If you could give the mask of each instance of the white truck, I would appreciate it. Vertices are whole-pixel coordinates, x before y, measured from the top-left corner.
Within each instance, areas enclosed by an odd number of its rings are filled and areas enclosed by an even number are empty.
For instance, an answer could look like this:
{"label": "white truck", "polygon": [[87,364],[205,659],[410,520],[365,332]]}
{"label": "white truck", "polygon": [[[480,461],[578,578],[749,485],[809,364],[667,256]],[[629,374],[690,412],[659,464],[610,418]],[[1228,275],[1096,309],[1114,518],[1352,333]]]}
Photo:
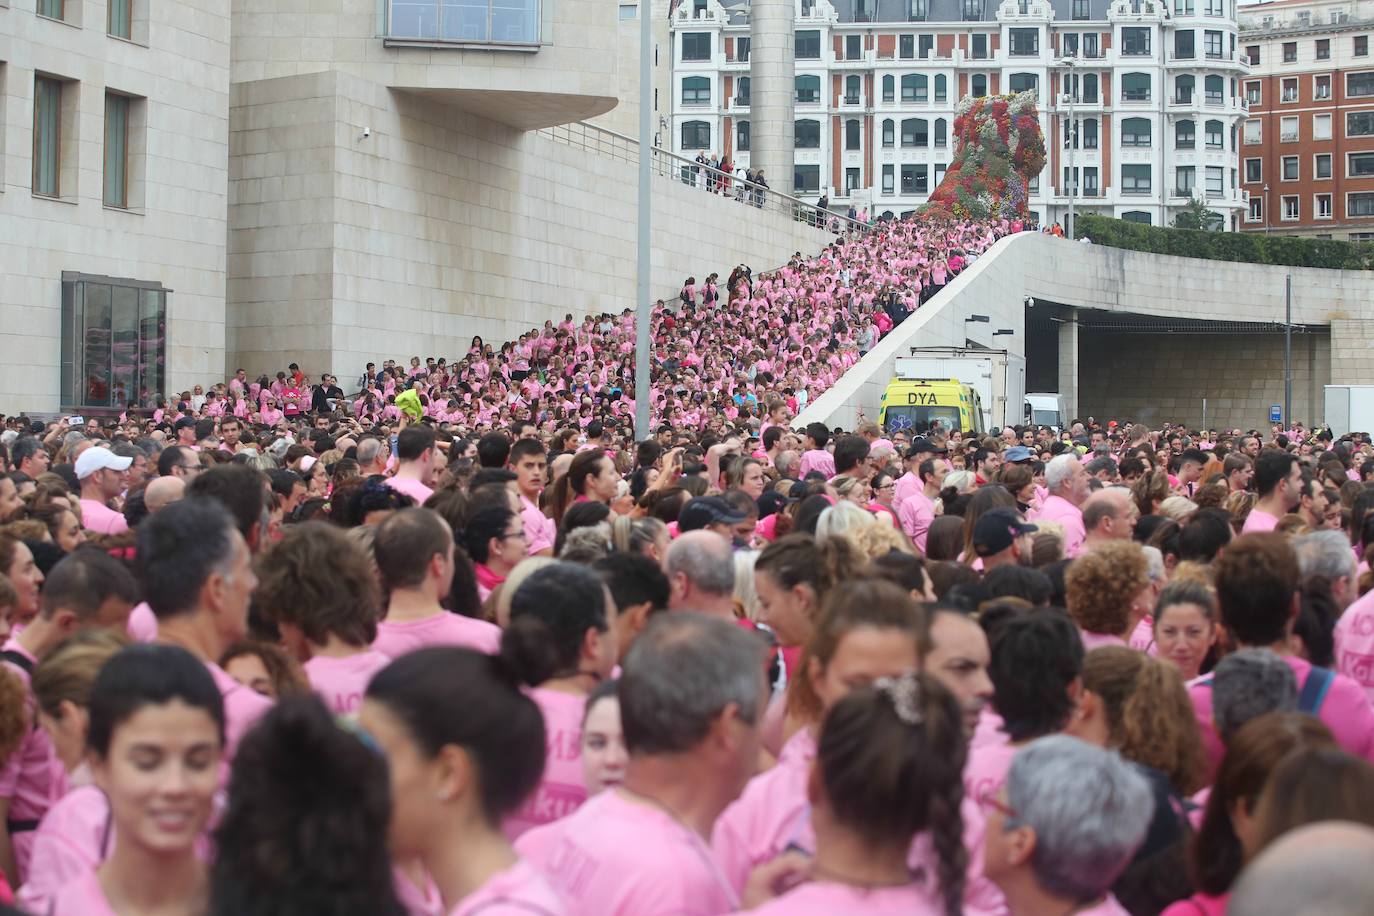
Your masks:
{"label": "white truck", "polygon": [[1065,410],[1063,397],[1056,393],[1026,393],[1025,398],[1025,410],[1024,419],[1026,423],[1038,426],[1047,426],[1052,428],[1056,434],[1062,431],[1065,425]]}
{"label": "white truck", "polygon": [[911,347],[909,356],[898,356],[895,360],[895,376],[900,379],[956,380],[974,387],[981,399],[985,429],[990,431],[994,428],[1023,423],[1026,361],[1024,357],[1004,350],[950,347]]}
{"label": "white truck", "polygon": [[1338,437],[1351,432],[1374,433],[1374,385],[1327,385],[1325,389],[1325,404],[1324,419],[1334,436]]}

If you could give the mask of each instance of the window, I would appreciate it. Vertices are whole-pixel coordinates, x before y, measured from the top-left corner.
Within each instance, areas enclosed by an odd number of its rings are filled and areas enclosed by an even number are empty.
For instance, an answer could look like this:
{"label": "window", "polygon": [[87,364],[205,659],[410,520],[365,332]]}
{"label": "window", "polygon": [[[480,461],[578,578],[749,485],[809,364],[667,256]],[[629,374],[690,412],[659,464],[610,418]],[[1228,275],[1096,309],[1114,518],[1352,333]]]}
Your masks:
{"label": "window", "polygon": [[1099,57],[1099,35],[1095,32],[1082,34],[1082,53],[1084,57],[1091,58],[1095,58]]}
{"label": "window", "polygon": [[1062,55],[1066,57],[1073,57],[1078,55],[1079,37],[1077,33],[1061,33],[1060,38]]}
{"label": "window", "polygon": [[902,195],[927,194],[929,190],[928,183],[928,166],[923,164],[901,164],[901,191]]}
{"label": "window", "polygon": [[982,33],[971,35],[970,55],[974,59],[988,59],[988,36]]}
{"label": "window", "polygon": [[1297,142],[1299,135],[1299,118],[1296,116],[1284,116],[1280,122],[1280,142]]}
{"label": "window", "polygon": [[794,145],[796,149],[818,149],[820,145],[820,136],[819,121],[812,119],[802,119],[796,121],[794,125]]}
{"label": "window", "polygon": [[1262,168],[1263,160],[1259,158],[1247,158],[1245,161],[1245,181],[1248,183],[1261,183],[1263,172]]}
{"label": "window", "polygon": [[1150,146],[1152,141],[1151,122],[1145,118],[1127,118],[1122,121],[1122,146]]}
{"label": "window", "polygon": [[860,122],[856,119],[848,119],[845,124],[845,149],[850,151],[859,150],[861,145],[860,135],[861,137]]}
{"label": "window", "polygon": [[901,129],[901,146],[905,148],[916,147],[928,147],[928,123],[924,118],[903,119]]}
{"label": "window", "polygon": [[1260,62],[1260,46],[1255,45],[1251,46],[1247,46],[1245,50],[1245,55],[1251,66],[1258,66]]}
{"label": "window", "polygon": [[1195,78],[1191,75],[1179,75],[1175,81],[1175,103],[1187,105],[1192,103],[1195,84]]}
{"label": "window", "polygon": [[1175,123],[1175,145],[1176,149],[1195,149],[1195,122],[1188,120],[1182,120]]}
{"label": "window", "polygon": [[1346,96],[1353,97],[1374,96],[1374,70],[1365,72],[1346,74]]}
{"label": "window", "polygon": [[794,164],[794,193],[800,194],[805,193],[818,193],[820,185],[819,165],[813,164],[808,165],[800,164]]}
{"label": "window", "polygon": [[1298,102],[1298,82],[1297,78],[1283,78],[1281,86],[1281,102],[1285,103]]}
{"label": "window", "polygon": [[947,102],[947,77],[943,74],[936,74],[934,78],[934,102]]}
{"label": "window", "polygon": [[1353,56],[1359,57],[1368,56],[1368,35],[1364,36],[1355,36],[1353,39]]}
{"label": "window", "polygon": [[1220,59],[1224,57],[1222,34],[1220,31],[1215,31],[1209,30],[1204,32],[1204,53],[1208,59]]}
{"label": "window", "polygon": [[1011,28],[1009,32],[1009,55],[1014,56],[1033,56],[1039,53],[1038,41],[1039,37],[1039,28]]}
{"label": "window", "polygon": [[166,292],[160,283],[62,272],[61,404],[76,407],[123,407],[131,400],[144,400],[165,388]]}
{"label": "window", "polygon": [[820,101],[820,77],[813,75],[800,75],[795,77],[796,103],[815,103]]}
{"label": "window", "polygon": [[1081,144],[1084,149],[1098,149],[1098,121],[1095,119],[1086,119],[1082,121],[1082,131]]}
{"label": "window", "polygon": [[1195,12],[1195,7],[1194,0],[1174,0],[1174,13],[1175,17],[1192,16]]}
{"label": "window", "polygon": [[1150,52],[1150,28],[1134,27],[1122,27],[1122,54],[1129,56],[1148,56]]}
{"label": "window", "polygon": [[1374,176],[1374,152],[1357,152],[1348,154],[1347,165],[1347,177],[1369,177]]}
{"label": "window", "polygon": [[1243,143],[1248,144],[1257,144],[1262,142],[1262,121],[1255,119],[1244,121]]}
{"label": "window", "polygon": [[1332,154],[1318,154],[1314,156],[1314,178],[1319,180],[1324,179],[1331,179],[1332,175]]}
{"label": "window", "polygon": [[1089,0],[1073,0],[1071,14],[1073,20],[1085,20],[1089,19]]}
{"label": "window", "polygon": [[107,207],[126,208],[130,205],[128,199],[130,120],[132,101],[129,97],[107,92],[105,99],[105,120],[103,204]]}
{"label": "window", "polygon": [[56,79],[40,76],[35,78],[34,99],[32,191],[35,195],[58,198],[61,191],[61,174],[63,170],[63,149],[62,124],[64,84]]}
{"label": "window", "polygon": [[906,102],[928,102],[928,78],[922,74],[904,74],[901,78],[901,101]]}
{"label": "window", "polygon": [[1093,197],[1098,196],[1098,171],[1097,167],[1086,167],[1083,171],[1083,181],[1082,192],[1083,196]]}
{"label": "window", "polygon": [[985,97],[988,93],[988,77],[984,74],[973,74],[970,79],[970,94],[974,97]]}
{"label": "window", "polygon": [[907,0],[907,17],[908,21],[919,22],[926,21],[929,15],[929,0]]}
{"label": "window", "polygon": [[1300,176],[1299,156],[1285,156],[1281,158],[1281,181],[1298,181]]}
{"label": "window", "polygon": [[1122,97],[1124,101],[1149,101],[1151,94],[1151,78],[1149,74],[1136,72],[1124,74],[1121,79],[1122,89]]}
{"label": "window", "polygon": [[1263,218],[1263,202],[1261,196],[1250,197],[1247,217],[1247,221],[1252,222],[1260,222]]}
{"label": "window", "polygon": [[737,151],[748,151],[750,148],[750,140],[751,134],[749,121],[736,121],[736,141],[735,145]]}
{"label": "window", "polygon": [[1314,100],[1327,100],[1331,98],[1331,75],[1320,75],[1314,77],[1313,88],[1313,96]]}
{"label": "window", "polygon": [[1081,78],[1081,102],[1092,104],[1098,102],[1098,75],[1090,73],[1088,74],[1083,74]]}
{"label": "window", "polygon": [[1209,75],[1204,79],[1205,100],[1208,105],[1218,105],[1222,104],[1225,91],[1225,82],[1223,77],[1216,75]]}
{"label": "window", "polygon": [[981,21],[983,18],[983,0],[961,0],[961,13],[963,21]]}
{"label": "window", "polygon": [[946,147],[948,142],[947,137],[947,123],[945,119],[941,118],[934,121],[934,146],[938,148]]}
{"label": "window", "polygon": [[1137,210],[1135,211],[1127,211],[1122,213],[1121,218],[1124,221],[1136,223],[1144,225],[1152,225],[1152,218],[1150,212]]}
{"label": "window", "polygon": [[682,84],[682,104],[686,106],[697,105],[709,105],[711,100],[710,78],[702,76],[690,76],[684,78]]}
{"label": "window", "polygon": [[1013,93],[1017,93],[1025,91],[1038,92],[1038,79],[1037,75],[1028,73],[1012,73],[1009,78],[1009,90]]}
{"label": "window", "polygon": [[885,148],[890,148],[894,146],[895,127],[893,119],[885,119],[882,123],[882,146]]}
{"label": "window", "polygon": [[1207,120],[1205,123],[1205,141],[1207,149],[1222,149],[1224,146],[1224,126],[1222,121],[1218,120]]}
{"label": "window", "polygon": [[895,98],[895,78],[891,74],[882,76],[882,100],[885,102],[892,102]]}
{"label": "window", "polygon": [[1297,46],[1296,42],[1284,42],[1282,46],[1282,60],[1286,63],[1296,62],[1297,58]]}
{"label": "window", "polygon": [[117,38],[132,39],[133,0],[109,0],[107,14],[107,34]]}
{"label": "window", "polygon": [[1224,0],[1206,0],[1205,10],[1207,16],[1226,16]]}
{"label": "window", "polygon": [[750,59],[751,45],[751,38],[747,36],[735,37],[735,60],[739,62],[748,62]]}
{"label": "window", "polygon": [[1331,55],[1330,52],[1330,39],[1315,39],[1315,60],[1329,60]]}
{"label": "window", "polygon": [[1350,217],[1365,217],[1374,216],[1374,192],[1347,193],[1346,215]]}
{"label": "window", "polygon": [[854,167],[845,168],[845,178],[844,193],[848,197],[852,192],[861,187],[861,172],[860,168]]}
{"label": "window", "polygon": [[845,80],[845,103],[851,105],[856,105],[860,103],[861,85],[861,78],[857,75],[848,75]]}
{"label": "window", "polygon": [[686,150],[706,150],[711,148],[711,135],[710,124],[705,121],[695,120],[684,122],[681,127],[681,149]]}
{"label": "window", "polygon": [[929,34],[917,35],[917,45],[918,57],[921,59],[928,59],[932,54],[934,47],[934,36]]}
{"label": "window", "polygon": [[1126,194],[1150,194],[1152,187],[1151,166],[1147,164],[1122,164],[1122,192]]}
{"label": "window", "polygon": [[1364,111],[1346,113],[1346,137],[1374,136],[1374,111]]}
{"label": "window", "polygon": [[910,34],[899,35],[898,46],[900,59],[913,59],[915,55],[915,36]]}
{"label": "window", "polygon": [[1332,116],[1329,114],[1314,114],[1312,120],[1313,140],[1332,140]]}
{"label": "window", "polygon": [[1318,194],[1314,196],[1314,212],[1315,218],[1322,219],[1331,219],[1333,215],[1332,198],[1332,194]]}
{"label": "window", "polygon": [[1217,166],[1207,166],[1205,173],[1205,190],[1207,198],[1221,198],[1224,193],[1225,171],[1223,167]]}
{"label": "window", "polygon": [[712,33],[691,33],[683,32],[681,36],[681,49],[680,60],[685,61],[709,61],[712,55],[711,46]]}
{"label": "window", "polygon": [[845,42],[844,59],[852,61],[861,59],[862,55],[862,35],[846,35]]}
{"label": "window", "polygon": [[794,37],[794,58],[799,59],[820,59],[820,30],[797,30]]}
{"label": "window", "polygon": [[1175,33],[1175,40],[1174,57],[1177,59],[1192,59],[1195,55],[1195,33],[1191,30],[1182,30]]}
{"label": "window", "polygon": [[1187,197],[1192,197],[1196,186],[1196,169],[1192,166],[1178,166],[1176,170],[1176,180],[1174,192],[1174,196]]}
{"label": "window", "polygon": [[620,4],[618,8],[618,19],[621,21],[633,20],[637,18],[638,8],[637,4]]}
{"label": "window", "polygon": [[1291,221],[1298,220],[1300,215],[1299,200],[1297,195],[1281,197],[1282,205],[1282,210],[1281,219],[1285,221]]}
{"label": "window", "polygon": [[747,107],[750,103],[750,94],[751,78],[747,76],[742,76],[737,79],[735,105],[742,107]]}
{"label": "window", "polygon": [[883,165],[882,170],[882,193],[889,196],[895,194],[895,170],[893,165]]}

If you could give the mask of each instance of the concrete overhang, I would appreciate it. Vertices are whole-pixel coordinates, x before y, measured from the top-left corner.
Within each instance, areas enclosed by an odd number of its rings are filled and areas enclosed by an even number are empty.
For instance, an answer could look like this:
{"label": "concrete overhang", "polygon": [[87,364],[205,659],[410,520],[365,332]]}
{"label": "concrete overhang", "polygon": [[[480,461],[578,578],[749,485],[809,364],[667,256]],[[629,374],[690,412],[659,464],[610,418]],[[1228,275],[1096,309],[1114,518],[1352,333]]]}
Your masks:
{"label": "concrete overhang", "polygon": [[587,120],[613,110],[619,101],[614,96],[584,95],[554,91],[540,92],[499,90],[394,86],[390,89],[408,93],[521,130],[532,130]]}

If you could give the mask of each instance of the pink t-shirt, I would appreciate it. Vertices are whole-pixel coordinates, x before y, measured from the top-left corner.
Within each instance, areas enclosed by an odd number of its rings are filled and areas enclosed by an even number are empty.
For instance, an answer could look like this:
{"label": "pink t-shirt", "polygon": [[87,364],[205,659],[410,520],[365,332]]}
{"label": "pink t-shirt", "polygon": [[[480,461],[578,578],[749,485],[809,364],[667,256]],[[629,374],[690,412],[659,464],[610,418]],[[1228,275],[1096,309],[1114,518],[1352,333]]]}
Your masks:
{"label": "pink t-shirt", "polygon": [[1127,646],[1126,641],[1119,636],[1108,634],[1091,632],[1079,629],[1085,654],[1097,648],[1108,646]]}
{"label": "pink t-shirt", "polygon": [[123,515],[110,509],[98,501],[84,498],[80,500],[82,520],[82,526],[85,530],[97,533],[110,535],[122,533],[128,530],[128,524]]}
{"label": "pink t-shirt", "polygon": [[631,800],[620,788],[601,792],[568,817],[524,834],[516,843],[516,850],[541,872],[566,899],[570,916],[707,916],[735,911],[738,899],[703,838],[649,801]]}
{"label": "pink t-shirt", "polygon": [[397,491],[409,496],[415,500],[416,505],[423,505],[433,493],[432,489],[419,481],[409,478],[401,478],[393,476],[385,479],[386,485]]}
{"label": "pink t-shirt", "polygon": [[1341,616],[1334,629],[1334,641],[1336,668],[1342,674],[1358,682],[1365,690],[1370,700],[1374,703],[1374,590],[1352,603]]}
{"label": "pink t-shirt", "polygon": [[158,636],[158,624],[157,619],[147,602],[141,602],[135,606],[130,614],[127,625],[127,631],[131,638],[140,643],[152,643]]}
{"label": "pink t-shirt", "polygon": [[315,656],[303,664],[303,668],[313,690],[322,697],[331,711],[337,714],[352,714],[358,710],[367,686],[373,676],[391,662],[389,657],[374,650],[365,650],[345,657]]}
{"label": "pink t-shirt", "polygon": [[820,471],[827,480],[835,476],[836,472],[833,456],[826,450],[813,449],[805,451],[802,455],[799,464],[799,477],[804,479],[810,471]]}
{"label": "pink t-shirt", "polygon": [[725,809],[713,828],[712,849],[723,872],[735,891],[740,893],[753,869],[777,857],[795,842],[809,849],[814,848],[809,819],[810,808],[806,789],[810,771],[817,751],[815,740],[809,728],[802,728],[783,745],[776,766],[752,778],[738,799]]}
{"label": "pink t-shirt", "polygon": [[226,763],[231,762],[241,739],[263,714],[271,708],[273,701],[254,690],[241,684],[214,663],[206,662],[206,666],[222,696],[224,702],[226,743],[224,759]]}
{"label": "pink t-shirt", "polygon": [[865,889],[828,882],[808,882],[763,905],[748,911],[753,916],[833,916],[837,914],[863,914],[867,916],[943,916],[943,905],[932,901],[921,884],[914,883],[900,887]]}
{"label": "pink t-shirt", "polygon": [[[0,773],[0,798],[10,799],[8,818],[11,822],[29,822],[35,829],[10,832],[18,871],[16,876],[8,876],[12,885],[20,885],[26,880],[38,823],[66,792],[66,772],[55,752],[47,731],[41,728],[28,728],[17,748],[4,763]],[[26,688],[27,721],[36,721],[37,704],[29,687],[32,678],[19,665],[6,661],[5,665],[22,680]],[[36,664],[36,659],[12,637],[3,644],[3,650],[16,652]]]}
{"label": "pink t-shirt", "polygon": [[982,798],[996,794],[1004,784],[1013,759],[1018,748],[1009,743],[996,744],[990,743],[971,749],[964,770],[965,797],[977,803]]}
{"label": "pink t-shirt", "polygon": [[544,719],[546,739],[546,762],[541,782],[535,791],[515,814],[506,819],[502,827],[512,841],[531,828],[563,818],[578,809],[588,798],[580,757],[580,744],[586,697],[536,687],[528,693],[539,707]]}
{"label": "pink t-shirt", "polygon": [[1065,558],[1076,558],[1081,551],[1086,534],[1080,509],[1058,495],[1051,495],[1045,500],[1041,509],[1031,521],[1047,521],[1057,523],[1063,527],[1065,535]]}
{"label": "pink t-shirt", "polygon": [[50,809],[33,835],[32,858],[28,875],[17,896],[17,902],[29,912],[46,914],[50,902],[75,879],[96,869],[108,856],[113,835],[108,803],[102,791],[93,786],[81,786],[70,791]]}
{"label": "pink t-shirt", "polygon": [[902,530],[910,537],[917,550],[923,554],[925,553],[928,531],[935,517],[934,504],[925,494],[923,490],[918,490],[898,505],[897,514]]}
{"label": "pink t-shirt", "polygon": [[521,500],[522,507],[521,516],[524,525],[527,541],[527,554],[531,556],[537,555],[540,551],[552,549],[555,543],[557,528],[556,523],[542,512],[535,503],[522,495]]}
{"label": "pink t-shirt", "polygon": [[403,870],[393,865],[393,882],[398,899],[408,916],[444,916],[445,911],[439,890],[428,873],[423,874],[427,885],[422,889],[417,886]]}
{"label": "pink t-shirt", "polygon": [[373,650],[391,659],[421,648],[437,646],[470,648],[487,654],[498,654],[500,645],[501,631],[495,624],[444,611],[418,620],[398,622],[384,620],[379,622],[377,636],[372,646]]}
{"label": "pink t-shirt", "polygon": [[1187,899],[1175,902],[1165,909],[1160,916],[1225,916],[1228,908],[1230,893],[1214,896],[1199,892]]}
{"label": "pink t-shirt", "polygon": [[565,916],[571,911],[549,882],[522,858],[509,868],[493,876],[473,893],[459,902],[448,916],[554,916]]}
{"label": "pink t-shirt", "polygon": [[1254,508],[1248,515],[1241,534],[1256,532],[1268,532],[1276,530],[1278,519],[1270,513]]}
{"label": "pink t-shirt", "polygon": [[1075,916],[1130,916],[1129,912],[1120,904],[1112,894],[1108,893],[1101,903],[1086,909],[1079,909],[1074,911]]}
{"label": "pink t-shirt", "polygon": [[101,887],[97,876],[94,870],[86,870],[77,876],[63,887],[53,900],[52,908],[47,912],[47,916],[119,916],[112,908]]}

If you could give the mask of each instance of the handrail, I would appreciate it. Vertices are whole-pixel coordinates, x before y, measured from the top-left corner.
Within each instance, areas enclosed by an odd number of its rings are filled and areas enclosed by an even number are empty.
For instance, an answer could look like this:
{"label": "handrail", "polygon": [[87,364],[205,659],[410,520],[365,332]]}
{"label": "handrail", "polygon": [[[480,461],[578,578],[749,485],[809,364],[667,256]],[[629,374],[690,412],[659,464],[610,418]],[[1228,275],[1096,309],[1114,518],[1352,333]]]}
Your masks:
{"label": "handrail", "polygon": [[[870,231],[868,226],[847,216],[773,189],[746,182],[742,176],[730,174],[654,145],[652,152],[651,169],[655,174],[679,180],[688,185],[786,216],[791,219],[818,227],[826,227],[837,233]],[[609,129],[584,122],[574,122],[537,130],[537,132],[559,142],[582,149],[594,154],[630,163],[638,163],[639,145],[636,139]]]}

